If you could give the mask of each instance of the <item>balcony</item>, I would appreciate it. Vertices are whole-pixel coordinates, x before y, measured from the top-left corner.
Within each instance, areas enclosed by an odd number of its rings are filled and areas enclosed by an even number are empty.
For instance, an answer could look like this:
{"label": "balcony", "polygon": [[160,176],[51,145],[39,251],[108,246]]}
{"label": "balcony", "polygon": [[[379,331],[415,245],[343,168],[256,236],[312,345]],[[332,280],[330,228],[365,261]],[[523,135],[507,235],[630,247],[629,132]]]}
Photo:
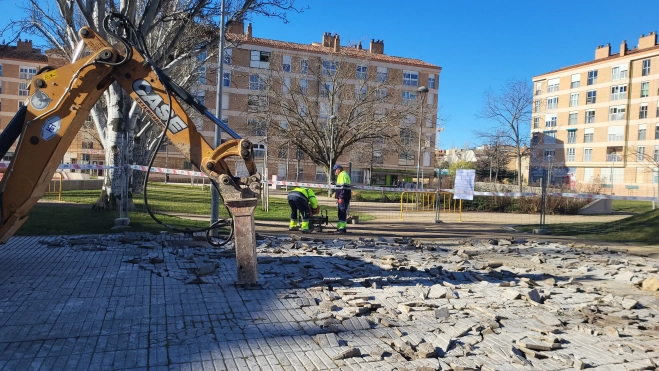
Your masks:
{"label": "balcony", "polygon": [[622,155],[616,154],[607,154],[606,157],[606,161],[609,162],[622,162]]}

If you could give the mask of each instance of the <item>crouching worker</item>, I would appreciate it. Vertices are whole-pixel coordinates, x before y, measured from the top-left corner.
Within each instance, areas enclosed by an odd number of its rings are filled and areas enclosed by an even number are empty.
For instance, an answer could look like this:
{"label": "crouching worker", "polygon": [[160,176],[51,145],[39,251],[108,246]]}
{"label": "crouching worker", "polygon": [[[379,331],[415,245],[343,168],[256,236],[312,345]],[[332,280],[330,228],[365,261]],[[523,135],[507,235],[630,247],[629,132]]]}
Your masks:
{"label": "crouching worker", "polygon": [[289,229],[290,231],[297,230],[297,214],[299,210],[302,217],[302,221],[300,229],[302,233],[310,233],[309,225],[310,215],[313,214],[317,214],[320,210],[317,199],[314,193],[310,188],[298,187],[288,194],[288,202],[291,209]]}

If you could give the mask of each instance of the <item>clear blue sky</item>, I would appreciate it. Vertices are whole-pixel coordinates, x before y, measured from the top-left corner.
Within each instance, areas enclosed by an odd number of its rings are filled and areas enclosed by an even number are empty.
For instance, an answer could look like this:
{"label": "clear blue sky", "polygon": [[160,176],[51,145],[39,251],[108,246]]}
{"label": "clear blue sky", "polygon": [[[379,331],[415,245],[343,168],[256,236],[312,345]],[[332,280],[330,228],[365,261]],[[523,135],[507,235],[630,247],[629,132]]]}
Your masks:
{"label": "clear blue sky", "polygon": [[530,0],[412,0],[403,1],[383,0],[340,0],[328,1],[296,0],[300,5],[307,4],[311,7],[301,14],[288,14],[289,24],[282,24],[279,20],[259,18],[252,19],[254,36],[304,43],[321,40],[323,32],[339,33],[342,43],[384,39],[386,54],[420,59],[442,67],[439,90],[439,103],[444,114],[451,118],[442,124],[445,128],[441,135],[441,148],[460,147],[467,141],[472,147],[480,143],[471,131],[486,129],[494,124],[476,118],[475,114],[480,110],[484,91],[490,87],[497,88],[511,78],[522,78],[531,81],[532,77],[561,67],[593,60],[596,46],[611,43],[613,53],[618,51],[621,40],[627,40],[629,47],[636,46],[640,35],[659,30],[659,1],[565,0],[544,1]]}
{"label": "clear blue sky", "polygon": [[[613,53],[617,52],[621,41],[626,39],[630,47],[637,45],[639,36],[659,29],[659,1],[565,0],[546,2],[531,0],[410,0],[404,1],[382,0],[296,0],[298,5],[311,7],[302,13],[288,13],[289,24],[283,24],[280,20],[258,17],[252,19],[254,36],[303,43],[320,42],[323,32],[339,33],[343,43],[384,39],[386,54],[420,59],[443,67],[440,79],[439,103],[443,115],[451,118],[442,125],[446,128],[441,135],[441,148],[462,147],[467,141],[472,147],[480,143],[471,131],[488,129],[494,123],[476,119],[475,114],[480,110],[484,91],[490,87],[497,88],[511,78],[522,78],[531,81],[532,76],[570,65],[592,60],[596,46],[611,43]],[[23,1],[13,0],[0,0],[3,10],[0,14],[0,26],[22,16],[13,5]]]}

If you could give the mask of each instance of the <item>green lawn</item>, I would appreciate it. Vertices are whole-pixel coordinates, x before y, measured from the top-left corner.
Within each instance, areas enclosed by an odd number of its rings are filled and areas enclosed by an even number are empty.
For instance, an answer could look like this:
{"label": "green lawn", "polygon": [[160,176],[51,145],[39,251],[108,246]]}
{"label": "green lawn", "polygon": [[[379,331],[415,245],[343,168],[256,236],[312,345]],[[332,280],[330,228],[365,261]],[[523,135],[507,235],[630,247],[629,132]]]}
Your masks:
{"label": "green lawn", "polygon": [[[28,220],[15,235],[88,234],[109,233],[119,213],[115,211],[92,211],[92,207],[101,192],[97,190],[62,191],[62,199],[64,203],[55,206],[38,204],[30,211]],[[210,187],[204,187],[172,184],[150,183],[147,190],[149,207],[161,221],[180,229],[190,228],[197,229],[208,226],[208,220],[188,220],[183,215],[210,216]],[[144,203],[142,194],[133,196],[135,210],[129,212],[131,231],[140,232],[156,232],[167,230],[151,218]],[[260,200],[255,210],[255,220],[288,221],[290,214],[290,209],[286,198],[269,197],[269,212],[264,211]],[[337,222],[335,207],[323,207],[327,209],[330,223]],[[229,217],[225,207],[220,207],[219,217],[223,219]],[[57,195],[47,194],[42,199],[56,201]],[[375,219],[370,215],[360,215],[360,220],[365,221]],[[318,189],[318,194],[327,194]]]}
{"label": "green lawn", "polygon": [[652,202],[644,201],[639,201],[617,200],[612,200],[612,206],[613,210],[617,212],[642,213],[647,212],[652,210]]}
{"label": "green lawn", "polygon": [[[654,245],[659,244],[659,210],[654,210],[629,217],[618,221],[606,223],[583,223],[561,224],[552,224],[545,226],[548,228],[551,235],[575,236],[588,239],[616,242],[633,242]],[[515,229],[530,232],[535,228],[539,228],[539,225],[526,225],[514,227]]]}

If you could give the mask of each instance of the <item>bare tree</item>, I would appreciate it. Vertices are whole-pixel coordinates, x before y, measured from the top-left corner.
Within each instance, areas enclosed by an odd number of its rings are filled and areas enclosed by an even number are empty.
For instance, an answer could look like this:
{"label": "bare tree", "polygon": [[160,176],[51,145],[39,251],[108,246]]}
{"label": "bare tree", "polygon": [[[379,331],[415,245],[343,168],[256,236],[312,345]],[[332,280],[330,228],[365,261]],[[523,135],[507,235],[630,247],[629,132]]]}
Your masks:
{"label": "bare tree", "polygon": [[[26,17],[9,23],[0,33],[16,38],[21,34],[30,34],[44,38],[47,42],[46,48],[52,50],[65,62],[70,61],[78,40],[77,31],[83,26],[89,26],[107,40],[108,36],[102,22],[109,12],[118,12],[127,16],[142,36],[150,59],[164,70],[180,85],[186,88],[193,88],[205,71],[199,68],[213,57],[213,53],[205,53],[206,50],[214,50],[220,34],[217,22],[220,12],[219,0],[190,0],[186,1],[164,0],[112,0],[80,1],[58,0],[51,2],[40,0],[28,0],[23,7]],[[128,97],[117,84],[113,84],[106,91],[101,102],[94,107],[90,113],[106,154],[105,163],[110,166],[118,166],[122,157],[130,162],[148,157],[149,152],[159,150],[153,144],[161,129],[150,121]],[[239,21],[250,15],[259,14],[286,20],[286,11],[300,11],[294,7],[294,0],[227,0],[228,19]],[[114,208],[127,175],[122,171],[109,170],[97,206]],[[123,206],[128,207],[128,200],[124,199]]]}
{"label": "bare tree", "polygon": [[310,55],[305,57],[308,62],[304,75],[296,79],[289,78],[280,66],[282,56],[272,55],[269,74],[261,76],[259,83],[265,86],[259,97],[253,96],[252,101],[262,100],[259,104],[267,105],[266,113],[274,119],[269,121],[269,135],[284,138],[291,146],[300,150],[314,163],[325,167],[329,179],[332,171],[330,167],[340,156],[353,150],[360,151],[374,141],[383,141],[392,146],[401,147],[412,144],[405,131],[415,131],[418,101],[414,98],[401,102],[399,90],[388,78],[376,75],[376,70],[365,52],[361,58],[355,57],[356,47],[330,54],[322,58]]}
{"label": "bare tree", "polygon": [[527,80],[510,80],[497,91],[489,90],[485,92],[484,98],[483,107],[477,117],[484,119],[492,120],[498,123],[497,127],[516,149],[515,154],[517,161],[518,181],[519,191],[522,192],[522,179],[521,174],[522,166],[523,148],[528,141],[529,135],[529,129],[533,99],[533,86]]}
{"label": "bare tree", "polygon": [[[659,174],[659,156],[655,155],[654,153],[650,154],[645,151],[646,147],[631,146],[628,151],[628,162],[635,162],[639,164],[638,168],[643,168],[647,172],[651,173],[653,176],[653,179],[656,174]],[[659,182],[657,182],[656,187],[657,195],[659,195]]]}
{"label": "bare tree", "polygon": [[489,168],[490,178],[490,182],[492,179],[492,172],[494,169],[494,175],[495,183],[498,179],[499,170],[506,168],[512,157],[514,157],[514,152],[510,150],[511,146],[507,141],[508,137],[499,129],[490,132],[486,131],[475,131],[474,133],[483,140],[483,144],[484,146],[479,157],[480,167],[484,169]]}

